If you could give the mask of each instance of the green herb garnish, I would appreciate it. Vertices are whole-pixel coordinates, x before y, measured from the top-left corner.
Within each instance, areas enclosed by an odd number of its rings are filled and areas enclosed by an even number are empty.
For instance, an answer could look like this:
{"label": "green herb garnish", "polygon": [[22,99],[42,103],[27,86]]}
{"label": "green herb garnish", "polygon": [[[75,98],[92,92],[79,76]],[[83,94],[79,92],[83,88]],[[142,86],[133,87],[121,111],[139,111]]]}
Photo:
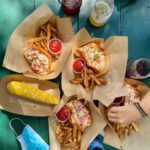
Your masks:
{"label": "green herb garnish", "polygon": [[99,54],[94,54],[94,59],[99,59]]}

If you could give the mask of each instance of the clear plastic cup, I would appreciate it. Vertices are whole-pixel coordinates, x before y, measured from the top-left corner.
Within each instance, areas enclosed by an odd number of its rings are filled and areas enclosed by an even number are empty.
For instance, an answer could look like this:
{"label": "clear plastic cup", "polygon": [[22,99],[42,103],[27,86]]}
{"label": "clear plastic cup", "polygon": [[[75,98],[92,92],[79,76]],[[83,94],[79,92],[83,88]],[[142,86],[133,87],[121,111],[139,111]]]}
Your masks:
{"label": "clear plastic cup", "polygon": [[91,24],[97,27],[99,27],[103,25],[108,21],[112,14],[114,9],[114,0],[96,0],[96,1],[94,5],[91,10],[90,17],[89,15],[89,19],[91,23]]}
{"label": "clear plastic cup", "polygon": [[135,79],[145,79],[150,77],[150,59],[144,58],[140,58],[136,60],[132,60],[128,61],[128,63],[126,73],[126,77],[127,77]]}

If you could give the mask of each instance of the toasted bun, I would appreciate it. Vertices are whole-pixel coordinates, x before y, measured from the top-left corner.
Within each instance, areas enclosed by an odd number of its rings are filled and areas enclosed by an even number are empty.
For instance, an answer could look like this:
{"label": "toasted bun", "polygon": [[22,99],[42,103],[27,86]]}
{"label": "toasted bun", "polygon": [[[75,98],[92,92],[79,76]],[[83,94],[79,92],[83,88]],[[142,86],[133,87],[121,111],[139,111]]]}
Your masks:
{"label": "toasted bun", "polygon": [[[52,68],[51,70],[51,62],[52,58],[50,54],[47,52],[39,48],[38,49],[33,46],[32,47],[31,46],[32,50],[36,49],[36,51],[40,51],[38,52],[46,56],[48,60],[48,70],[44,72],[39,72],[35,70],[30,66],[30,62],[29,61],[26,57],[25,54],[23,54],[25,59],[29,66],[32,71],[37,74],[41,75],[45,75],[51,72]],[[24,50],[27,49],[26,47]]]}
{"label": "toasted bun", "polygon": [[92,47],[99,51],[102,51],[98,45],[97,43],[91,42],[93,43],[89,43],[84,46]]}
{"label": "toasted bun", "polygon": [[[97,73],[102,72],[106,73],[108,71],[109,67],[109,60],[107,56],[105,56],[103,50],[101,50],[99,46],[97,45],[99,44],[93,43],[89,43],[87,44],[82,47],[77,49],[77,53],[80,53],[81,57],[85,60],[87,66],[93,70],[93,71]],[[86,49],[84,48],[88,49],[92,49],[96,50],[96,53],[98,53],[103,57],[96,58],[100,61],[99,65],[97,62],[97,66],[93,64],[90,62],[88,57],[89,55],[94,56],[94,52],[93,51],[93,55],[88,53],[86,50],[86,52],[82,49]],[[94,62],[95,61],[93,57],[92,60],[93,58],[92,62]],[[101,53],[101,54],[99,53],[100,51]]]}
{"label": "toasted bun", "polygon": [[[76,109],[74,109],[75,105],[79,105],[78,104],[76,104],[80,102],[76,100],[77,101],[71,101],[66,104],[66,106],[70,109],[72,113],[71,112],[70,122],[71,120],[72,124],[76,124],[81,131],[83,131],[92,124],[92,119],[89,113],[87,116],[86,116],[88,120],[88,124],[86,126],[82,126],[82,122],[81,124],[82,121],[80,122],[76,120],[78,118],[77,115],[78,117],[77,113],[82,113],[80,111],[76,111]],[[88,112],[90,111],[83,105],[85,104],[82,104],[84,108],[81,109],[86,109],[87,113]]]}

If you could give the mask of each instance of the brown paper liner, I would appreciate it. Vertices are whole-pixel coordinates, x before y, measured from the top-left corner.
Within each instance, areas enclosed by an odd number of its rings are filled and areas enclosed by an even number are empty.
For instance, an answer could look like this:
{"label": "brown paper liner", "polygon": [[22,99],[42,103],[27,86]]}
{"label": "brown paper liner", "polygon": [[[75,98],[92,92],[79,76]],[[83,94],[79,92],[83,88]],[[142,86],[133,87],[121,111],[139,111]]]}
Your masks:
{"label": "brown paper liner", "polygon": [[[89,33],[83,28],[77,33],[71,42],[72,44],[72,52],[68,60],[63,69],[62,74],[62,88],[64,92],[65,95],[69,96],[76,95],[80,98],[84,98],[89,101],[90,100],[98,100],[106,106],[109,106],[113,101],[116,96],[122,96],[126,94],[127,92],[126,88],[123,85],[126,68],[128,53],[128,41],[127,37],[116,36],[110,37],[109,38],[105,40],[101,38],[94,38],[90,37]],[[74,79],[74,74],[72,70],[72,66],[74,58],[73,56],[74,52],[77,48],[82,46],[90,42],[95,42],[99,44],[100,44],[104,41],[104,43],[105,55],[109,58],[109,62],[110,64],[108,73],[103,77],[107,80],[107,85],[99,87],[97,86],[94,87],[93,91],[86,92],[86,90],[79,83],[78,85],[72,84],[68,81]]]}
{"label": "brown paper liner", "polygon": [[[134,149],[138,150],[136,149],[138,148],[129,148],[132,147],[132,142],[130,140],[135,140],[136,141],[136,139],[139,135],[139,133],[136,133],[132,132],[130,136],[122,135],[119,139],[119,137],[112,127],[108,120],[107,119],[106,112],[106,108],[104,106],[100,105],[100,109],[105,118],[105,119],[107,122],[107,127],[106,125],[105,130],[104,143],[105,143],[112,146],[120,149],[121,147],[124,150],[125,150],[125,147],[127,147],[126,150],[136,150]],[[140,92],[142,99],[146,93],[147,93],[149,89],[145,84],[141,82],[136,80],[130,79],[126,78],[128,79],[125,79],[125,82],[132,85],[133,86],[137,88]],[[140,126],[140,122],[142,122],[143,119],[136,123],[140,129],[140,133],[142,133],[143,132]],[[136,142],[137,147],[138,147],[139,143]],[[127,141],[129,142],[124,142]],[[129,140],[127,139],[131,139]],[[134,139],[133,138],[134,136]]]}
{"label": "brown paper liner", "polygon": [[60,93],[59,88],[55,83],[47,81],[43,81],[33,78],[29,78],[22,75],[8,75],[3,78],[0,83],[0,108],[9,112],[22,115],[33,116],[48,116],[52,115],[53,111],[53,110],[55,106],[40,103],[29,100],[10,94],[7,90],[7,84],[12,81],[16,81],[23,82],[30,84],[39,88],[40,89],[49,93],[56,97],[59,101],[60,99]]}
{"label": "brown paper liner", "polygon": [[[51,79],[55,78],[61,73],[62,69],[68,58],[70,54],[71,46],[68,42],[72,37],[73,37],[74,33],[71,22],[71,19],[67,18],[60,18],[54,15],[47,5],[43,4],[38,8],[21,23],[15,30],[11,36],[10,40],[8,44],[5,56],[3,63],[3,66],[8,69],[14,71],[18,73],[22,73],[27,76],[42,79],[42,80],[47,79]],[[52,66],[55,70],[53,72],[47,75],[41,76],[34,73],[30,68],[23,56],[23,52],[22,51],[26,44],[27,39],[34,37],[36,33],[40,26],[47,22],[48,20],[52,23],[56,23],[57,31],[58,29],[58,34],[59,38],[63,41],[63,48],[62,52],[60,56],[57,61],[52,62]]]}
{"label": "brown paper liner", "polygon": [[[103,117],[99,110],[94,104],[95,103],[89,102],[89,106],[92,117],[92,125],[88,128],[86,129],[81,138],[81,141],[80,150],[87,150],[89,145],[96,136],[103,130],[106,125],[106,122]],[[55,133],[56,125],[56,121],[55,117],[49,117],[49,131],[50,149],[57,150],[61,150],[60,147],[60,146],[56,138]],[[57,112],[60,108],[64,106],[71,97],[69,97],[63,96],[60,102],[60,103],[55,111]]]}

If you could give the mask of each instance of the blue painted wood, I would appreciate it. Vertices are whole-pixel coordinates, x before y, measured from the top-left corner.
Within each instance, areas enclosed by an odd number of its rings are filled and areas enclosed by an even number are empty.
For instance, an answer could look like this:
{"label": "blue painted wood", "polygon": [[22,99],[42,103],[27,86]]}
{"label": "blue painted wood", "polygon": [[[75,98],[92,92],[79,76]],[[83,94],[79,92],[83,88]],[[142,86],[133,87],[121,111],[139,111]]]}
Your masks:
{"label": "blue painted wood", "polygon": [[[127,1],[122,0],[121,3],[120,7],[121,11],[120,10],[121,14],[120,19],[121,17],[120,23],[121,29],[120,34],[123,35],[128,36],[129,40],[129,59],[135,59],[143,57],[148,58],[150,59],[150,1],[148,0],[125,0]],[[141,81],[145,82],[150,88],[150,77],[149,79],[143,80]]]}
{"label": "blue painted wood", "polygon": [[[13,31],[21,21],[33,11],[35,7],[35,4],[33,0],[7,0],[3,0],[2,2],[1,0],[0,11],[0,79],[4,76],[8,74],[13,73],[12,72],[2,67],[2,62],[4,57],[7,44],[11,35]],[[9,149],[16,150],[21,150],[20,144],[18,142],[15,135],[12,131],[9,126],[9,122],[11,118],[17,117],[21,118],[24,122],[31,125],[33,129],[39,133],[46,142],[48,142],[48,134],[44,135],[46,134],[44,133],[48,131],[48,123],[46,123],[47,120],[42,121],[38,118],[30,117],[25,117],[13,114],[0,110],[0,125],[1,123],[0,132],[0,150],[11,150]],[[18,122],[15,126],[16,129],[18,129],[22,129]],[[19,133],[21,133],[21,130],[19,130],[18,134]]]}
{"label": "blue painted wood", "polygon": [[72,15],[74,16],[69,16],[66,14],[64,12],[61,6],[61,2],[60,4],[59,0],[36,0],[35,2],[35,6],[36,8],[42,4],[43,3],[44,3],[48,4],[50,8],[53,12],[54,14],[59,16],[62,17],[71,17],[74,30],[76,33],[78,30],[78,14]]}
{"label": "blue painted wood", "polygon": [[[89,11],[92,4],[94,0],[83,0],[83,2],[80,13],[73,16],[72,21],[74,29],[77,32],[79,28],[85,27],[90,32],[92,36],[107,38],[108,36],[115,35],[124,35],[129,36],[129,59],[134,59],[144,57],[150,58],[150,46],[149,41],[150,29],[149,31],[150,19],[149,15],[150,13],[150,0],[115,0],[115,7],[114,12],[112,16],[106,25],[100,28],[96,28],[91,25],[88,20]],[[12,72],[1,67],[7,45],[9,39],[11,34],[18,24],[36,8],[45,2],[48,4],[54,13],[62,17],[67,16],[61,8],[61,4],[59,4],[58,0],[2,0],[0,7],[0,78]],[[15,136],[9,127],[9,120],[14,117],[22,118],[25,122],[30,124],[40,135],[48,143],[48,125],[47,118],[25,117],[8,113],[4,111],[0,111],[0,125],[1,123],[0,131],[0,150],[6,150],[10,149],[17,150],[21,150],[20,145],[18,144]],[[112,148],[104,144],[105,150],[115,150]],[[58,79],[53,80],[61,86],[60,78],[56,78]],[[150,86],[150,79],[148,79],[143,81]],[[17,128],[20,129],[20,126],[16,125]]]}
{"label": "blue painted wood", "polygon": [[1,67],[7,45],[8,42],[11,35],[13,31],[20,22],[34,10],[34,1],[28,0],[9,0],[2,0],[0,6],[0,78],[1,78],[7,74],[9,74],[12,72]]}
{"label": "blue painted wood", "polygon": [[100,27],[95,27],[90,23],[88,18],[90,11],[90,10],[93,5],[95,0],[83,0],[82,6],[79,14],[79,28],[83,28],[84,27],[88,30],[91,35],[91,36],[102,37],[102,38],[106,38],[112,35],[119,35],[120,23],[119,25],[120,20],[119,3],[119,1],[115,0],[115,6],[114,11],[110,19],[104,26]]}

